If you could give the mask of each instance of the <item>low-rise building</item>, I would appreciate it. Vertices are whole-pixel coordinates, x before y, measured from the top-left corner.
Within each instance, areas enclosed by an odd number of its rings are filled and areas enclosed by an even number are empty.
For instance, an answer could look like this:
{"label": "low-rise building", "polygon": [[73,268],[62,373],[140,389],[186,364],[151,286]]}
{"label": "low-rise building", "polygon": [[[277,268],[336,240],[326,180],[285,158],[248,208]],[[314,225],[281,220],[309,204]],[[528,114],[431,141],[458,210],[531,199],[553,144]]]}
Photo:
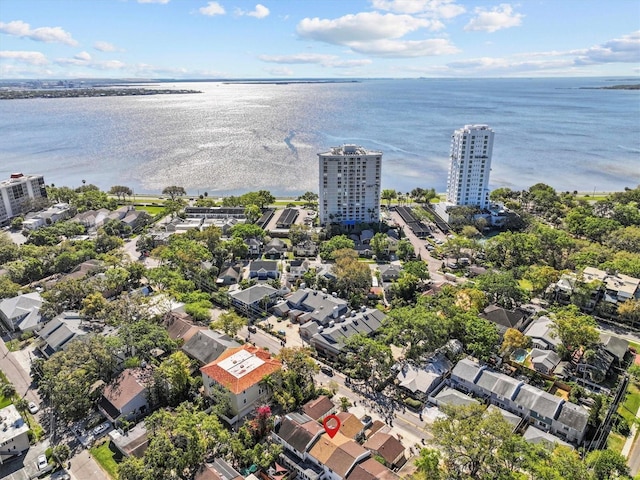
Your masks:
{"label": "low-rise building", "polygon": [[266,284],[257,284],[245,289],[229,293],[232,305],[241,311],[249,313],[260,313],[267,310],[272,304],[275,299],[278,295],[278,290]]}
{"label": "low-rise building", "polygon": [[588,413],[583,407],[576,405],[509,376],[492,370],[485,366],[481,366],[476,360],[469,358],[464,358],[453,368],[449,382],[454,388],[469,392],[482,398],[493,404],[518,415],[540,428],[573,443],[579,444],[583,442],[587,427]]}
{"label": "low-rise building", "polygon": [[547,375],[551,375],[561,360],[561,358],[554,350],[544,350],[536,348],[533,348],[530,353],[530,359],[534,370]]}
{"label": "low-rise building", "polygon": [[488,305],[480,315],[483,318],[496,325],[501,336],[503,336],[507,329],[512,328],[522,331],[525,325],[526,319],[525,313],[519,310],[509,310],[497,305]]}
{"label": "low-rise building", "polygon": [[195,333],[180,349],[189,357],[197,361],[200,366],[208,364],[212,362],[229,349],[240,347],[240,344],[227,335],[219,332],[208,329],[203,329]]}
{"label": "low-rise building", "polygon": [[149,413],[148,390],[151,384],[153,373],[153,368],[149,367],[142,368],[131,368],[125,370],[105,387],[101,398],[98,403],[98,408],[111,422],[115,422],[119,419],[123,418],[129,421],[138,419]]}
{"label": "low-rise building", "polygon": [[77,312],[64,312],[47,323],[44,327],[37,331],[36,335],[41,339],[37,346],[41,353],[47,358],[57,352],[65,349],[72,341],[88,334],[88,330],[84,326],[85,318]]}
{"label": "low-rise building", "polygon": [[29,438],[27,433],[30,429],[14,405],[10,404],[0,410],[0,447],[0,465],[8,459],[15,456],[19,456],[26,452],[29,448]]}
{"label": "low-rise building", "polygon": [[524,334],[532,339],[532,343],[534,347],[545,350],[555,350],[561,343],[560,338],[554,334],[553,323],[552,319],[546,316],[541,316],[533,321],[524,332]]}
{"label": "low-rise building", "polygon": [[249,279],[265,280],[278,279],[280,276],[280,274],[277,261],[267,260],[255,260],[250,263],[249,270]]}
{"label": "low-rise building", "polygon": [[444,380],[444,376],[449,373],[453,365],[444,354],[436,354],[423,363],[416,365],[410,363],[406,363],[401,366],[396,377],[398,387],[402,389],[414,398],[422,401],[426,401],[430,393]]}
{"label": "low-rise building", "polygon": [[227,393],[230,400],[230,410],[227,415],[222,417],[230,424],[234,424],[252,411],[263,402],[268,400],[270,393],[268,387],[261,382],[265,376],[270,375],[281,369],[282,363],[272,357],[267,351],[246,343],[244,346],[225,350],[217,359],[201,368],[205,392],[208,396],[215,385],[222,387]]}
{"label": "low-rise building", "polygon": [[5,299],[0,302],[0,319],[9,332],[20,332],[33,331],[45,320],[40,313],[40,308],[44,300],[37,291],[32,293],[22,294],[15,297]]}
{"label": "low-rise building", "polygon": [[303,413],[314,420],[321,421],[328,415],[334,414],[337,410],[335,405],[327,395],[320,395],[317,399],[311,400],[302,406]]}
{"label": "low-rise building", "polygon": [[363,445],[364,448],[372,452],[372,454],[382,457],[384,460],[386,465],[394,469],[399,468],[406,463],[405,449],[399,439],[389,434],[381,432],[375,432]]}

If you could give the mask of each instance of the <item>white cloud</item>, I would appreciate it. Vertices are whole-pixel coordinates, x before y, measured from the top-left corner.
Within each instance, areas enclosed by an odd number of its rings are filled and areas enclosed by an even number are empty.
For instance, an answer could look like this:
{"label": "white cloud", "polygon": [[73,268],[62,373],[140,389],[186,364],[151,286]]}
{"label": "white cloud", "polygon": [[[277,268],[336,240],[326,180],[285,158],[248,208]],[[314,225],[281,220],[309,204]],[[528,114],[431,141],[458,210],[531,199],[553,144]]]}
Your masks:
{"label": "white cloud", "polygon": [[297,34],[304,38],[340,45],[348,45],[353,42],[366,42],[391,38],[398,38],[422,28],[429,28],[433,26],[440,28],[440,22],[433,22],[427,19],[422,19],[407,15],[381,14],[377,12],[363,12],[354,15],[350,14],[333,20],[316,18],[305,18],[297,25]]}
{"label": "white cloud", "polygon": [[91,55],[87,52],[86,51],[82,51],[74,56],[74,58],[79,60],[88,62],[89,61],[92,59]]}
{"label": "white cloud", "polygon": [[502,29],[514,27],[521,25],[522,19],[525,16],[514,12],[512,6],[508,4],[502,4],[489,10],[479,7],[473,11],[477,16],[469,21],[469,22],[464,28],[465,31],[483,31],[492,33]]}
{"label": "white cloud", "polygon": [[170,0],[136,0],[139,2],[137,3],[146,4],[153,4],[151,3],[160,4],[168,4]]}
{"label": "white cloud", "polygon": [[614,39],[597,46],[582,50],[572,52],[578,56],[574,62],[579,65],[584,65],[604,63],[636,63],[640,62],[640,30],[627,35],[625,35],[620,38]]}
{"label": "white cloud", "polygon": [[24,63],[32,65],[43,65],[49,62],[43,53],[35,51],[0,51],[0,59],[5,59],[12,60],[17,62]]}
{"label": "white cloud", "polygon": [[0,32],[19,37],[49,43],[61,43],[73,46],[77,46],[78,42],[72,38],[71,34],[65,31],[60,27],[40,27],[33,30],[29,24],[19,20],[6,23],[0,21]]}
{"label": "white cloud", "polygon": [[455,0],[372,0],[372,6],[377,9],[398,13],[411,14],[424,14],[431,17],[448,19],[453,18],[465,12],[465,7],[455,3]]}
{"label": "white cloud", "polygon": [[459,49],[450,43],[448,39],[432,39],[411,41],[389,40],[384,39],[370,42],[355,42],[349,45],[352,50],[359,53],[383,57],[391,57],[406,58],[430,56],[435,56],[460,53]]}
{"label": "white cloud", "polygon": [[254,10],[246,13],[246,15],[260,19],[267,17],[270,13],[269,9],[261,4],[257,4]]}
{"label": "white cloud", "polygon": [[366,59],[340,60],[338,56],[333,55],[306,53],[300,53],[302,54],[284,55],[262,55],[258,57],[262,61],[270,63],[285,64],[318,64],[325,67],[348,68],[362,66],[371,64],[372,60]]}
{"label": "white cloud", "polygon": [[219,3],[215,1],[211,1],[204,7],[200,7],[199,11],[202,15],[211,16],[220,15],[224,15],[226,12],[223,6],[219,4]]}
{"label": "white cloud", "polygon": [[96,41],[93,46],[96,50],[104,52],[112,52],[117,50],[116,46],[108,42],[102,41]]}
{"label": "white cloud", "polygon": [[286,67],[275,67],[275,68],[264,70],[268,73],[273,76],[280,77],[290,77],[294,75],[294,71]]}

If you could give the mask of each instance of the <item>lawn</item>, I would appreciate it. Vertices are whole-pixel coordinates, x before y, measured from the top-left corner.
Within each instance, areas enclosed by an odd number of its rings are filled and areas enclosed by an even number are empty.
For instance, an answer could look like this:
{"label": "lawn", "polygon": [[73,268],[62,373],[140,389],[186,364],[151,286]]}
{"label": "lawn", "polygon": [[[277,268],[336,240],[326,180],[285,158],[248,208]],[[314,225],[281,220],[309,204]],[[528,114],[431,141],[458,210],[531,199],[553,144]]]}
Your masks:
{"label": "lawn", "polygon": [[150,215],[154,216],[164,211],[165,209],[164,207],[160,206],[138,205],[136,205],[136,209],[139,210],[143,210],[150,214]]}
{"label": "lawn", "polygon": [[108,473],[110,477],[114,479],[118,478],[118,464],[116,460],[121,458],[118,452],[115,451],[115,447],[112,448],[111,442],[108,440],[97,446],[91,448],[90,453],[99,464],[104,471]]}
{"label": "lawn", "polygon": [[13,403],[12,399],[10,398],[5,398],[1,393],[0,395],[0,408],[3,408]]}
{"label": "lawn", "polygon": [[640,389],[634,382],[630,382],[627,391],[626,397],[624,403],[619,407],[618,412],[623,417],[631,424],[632,424],[634,420],[640,406]]}
{"label": "lawn", "polygon": [[620,453],[626,441],[626,438],[619,434],[611,432],[608,437],[607,444],[608,449]]}

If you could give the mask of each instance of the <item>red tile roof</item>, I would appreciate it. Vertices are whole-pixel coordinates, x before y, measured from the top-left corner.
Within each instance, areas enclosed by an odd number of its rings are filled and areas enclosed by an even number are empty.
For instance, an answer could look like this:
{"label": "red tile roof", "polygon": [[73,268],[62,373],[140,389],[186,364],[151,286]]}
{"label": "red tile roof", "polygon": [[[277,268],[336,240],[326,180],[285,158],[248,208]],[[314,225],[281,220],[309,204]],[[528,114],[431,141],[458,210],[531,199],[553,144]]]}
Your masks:
{"label": "red tile roof", "polygon": [[[267,351],[252,345],[246,344],[240,347],[229,349],[221,354],[217,359],[201,368],[200,371],[233,393],[238,394],[254,385],[258,383],[267,375],[272,374],[281,369],[282,365],[278,360],[273,359]],[[265,362],[241,376],[236,376],[228,371],[220,365],[223,361],[241,351],[245,351]]]}

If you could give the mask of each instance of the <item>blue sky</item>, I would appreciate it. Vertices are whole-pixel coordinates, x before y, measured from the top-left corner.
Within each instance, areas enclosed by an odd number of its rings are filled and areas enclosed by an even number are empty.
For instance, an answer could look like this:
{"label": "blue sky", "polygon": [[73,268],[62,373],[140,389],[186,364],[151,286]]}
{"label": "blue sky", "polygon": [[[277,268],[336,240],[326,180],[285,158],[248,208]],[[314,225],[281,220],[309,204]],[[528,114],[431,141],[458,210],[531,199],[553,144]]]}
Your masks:
{"label": "blue sky", "polygon": [[0,0],[0,78],[264,78],[435,77],[640,76],[640,2],[633,0],[523,0],[517,2],[450,0],[265,0],[255,1],[236,0]]}

